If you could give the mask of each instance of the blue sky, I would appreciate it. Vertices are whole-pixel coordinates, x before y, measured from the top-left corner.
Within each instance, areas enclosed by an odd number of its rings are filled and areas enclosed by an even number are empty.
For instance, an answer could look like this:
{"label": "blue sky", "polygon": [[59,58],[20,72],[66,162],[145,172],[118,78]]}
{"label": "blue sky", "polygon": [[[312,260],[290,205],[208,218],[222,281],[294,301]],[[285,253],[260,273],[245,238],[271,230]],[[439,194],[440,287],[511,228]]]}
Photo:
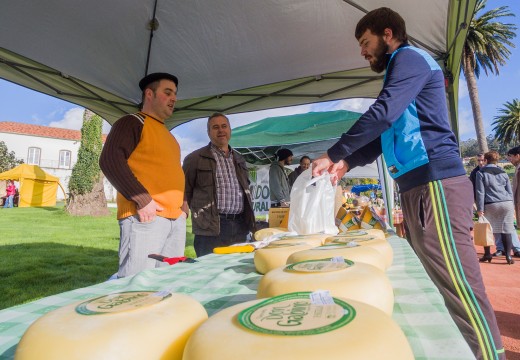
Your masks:
{"label": "blue sky", "polygon": [[[0,121],[10,121],[74,129],[80,129],[83,109],[73,104],[30,90],[0,79]],[[482,74],[478,82],[481,109],[487,134],[491,134],[493,118],[499,114],[498,109],[502,108],[504,103],[520,97],[520,32],[520,2],[511,0],[488,0],[486,10],[492,9],[506,4],[516,17],[502,19],[502,22],[514,23],[518,27],[517,32],[518,36],[514,40],[516,47],[511,49],[512,53],[507,65],[500,68],[500,76]],[[286,108],[261,111],[255,113],[241,114],[230,116],[233,128],[238,126],[272,116],[278,116],[315,111],[324,111],[342,109],[364,112],[373,100],[365,99],[354,99]],[[193,150],[205,144],[209,141],[205,132],[199,129],[205,129],[205,119],[201,119],[177,127],[173,132],[180,142],[183,153],[183,157]],[[460,138],[464,140],[475,137],[473,121],[466,83],[462,77],[459,89],[459,116]],[[104,129],[106,133],[110,127],[107,123]]]}

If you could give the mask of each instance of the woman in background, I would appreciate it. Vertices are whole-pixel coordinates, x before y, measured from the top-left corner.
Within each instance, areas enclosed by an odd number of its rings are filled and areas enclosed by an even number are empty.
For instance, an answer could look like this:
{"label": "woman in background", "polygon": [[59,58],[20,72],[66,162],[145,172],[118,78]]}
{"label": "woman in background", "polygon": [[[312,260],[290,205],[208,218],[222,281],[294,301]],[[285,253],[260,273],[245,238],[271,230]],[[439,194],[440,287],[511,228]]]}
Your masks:
{"label": "woman in background", "polygon": [[[506,262],[513,265],[514,261],[511,256],[512,242],[512,238],[511,233],[515,233],[514,222],[514,210],[512,189],[508,176],[505,171],[498,166],[499,154],[495,151],[491,151],[484,154],[485,164],[476,175],[476,201],[478,217],[485,215],[492,227],[494,235],[500,235],[506,255]],[[482,262],[486,261],[491,262],[492,258],[489,246],[484,247],[485,255],[479,260]]]}
{"label": "woman in background", "polygon": [[6,197],[4,205],[4,208],[12,208],[13,206],[13,200],[16,193],[16,188],[13,181],[12,180],[8,180],[7,182],[6,193]]}

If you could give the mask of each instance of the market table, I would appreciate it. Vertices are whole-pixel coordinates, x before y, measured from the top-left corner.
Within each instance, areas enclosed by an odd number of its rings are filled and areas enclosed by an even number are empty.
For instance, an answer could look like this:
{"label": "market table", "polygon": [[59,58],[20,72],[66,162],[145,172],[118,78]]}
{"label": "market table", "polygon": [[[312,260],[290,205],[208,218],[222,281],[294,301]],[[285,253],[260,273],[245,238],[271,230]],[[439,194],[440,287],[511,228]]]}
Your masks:
{"label": "market table", "polygon": [[[133,277],[114,280],[48,297],[29,303],[0,311],[0,359],[12,359],[18,343],[28,326],[38,318],[48,312],[71,303],[115,292],[142,290],[167,290],[188,294],[200,302],[205,308],[210,316],[222,309],[242,302],[256,299],[256,291],[261,275],[256,272],[253,262],[253,254],[208,255],[198,259],[197,263],[179,263],[172,266],[145,271]],[[388,237],[394,251],[393,265],[386,272],[394,288],[395,301],[393,317],[405,334],[417,359],[474,359],[474,356],[448,313],[441,295],[426,273],[418,258],[405,240],[396,236]]]}

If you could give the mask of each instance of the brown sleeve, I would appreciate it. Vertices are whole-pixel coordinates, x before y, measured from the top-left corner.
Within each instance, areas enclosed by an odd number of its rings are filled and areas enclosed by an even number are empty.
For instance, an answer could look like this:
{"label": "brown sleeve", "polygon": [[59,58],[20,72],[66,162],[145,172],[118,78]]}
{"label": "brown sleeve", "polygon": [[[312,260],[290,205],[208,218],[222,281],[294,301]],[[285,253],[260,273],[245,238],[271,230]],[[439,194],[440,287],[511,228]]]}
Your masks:
{"label": "brown sleeve", "polygon": [[132,173],[127,161],[130,156],[139,143],[143,127],[143,125],[136,116],[126,115],[118,120],[113,126],[107,138],[102,151],[99,164],[104,174],[113,186],[127,199],[136,203],[138,209],[142,208],[151,202],[152,198],[148,192]]}

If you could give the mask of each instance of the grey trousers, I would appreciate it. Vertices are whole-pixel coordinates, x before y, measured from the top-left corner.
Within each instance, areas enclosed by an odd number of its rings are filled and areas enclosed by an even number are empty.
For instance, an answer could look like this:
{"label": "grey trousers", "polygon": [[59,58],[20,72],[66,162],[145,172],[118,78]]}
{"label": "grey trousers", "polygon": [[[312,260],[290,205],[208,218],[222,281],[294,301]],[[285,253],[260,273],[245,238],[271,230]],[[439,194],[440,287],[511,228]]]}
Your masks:
{"label": "grey trousers", "polygon": [[505,359],[505,354],[494,312],[487,297],[470,231],[473,225],[472,216],[473,194],[472,186],[467,176],[458,176],[418,186],[401,194],[403,214],[409,231],[410,242],[427,272],[438,288],[452,317],[477,359]]}
{"label": "grey trousers", "polygon": [[120,230],[119,263],[118,278],[134,275],[142,270],[165,266],[169,264],[148,258],[148,254],[159,254],[168,257],[180,257],[184,256],[186,237],[186,219],[182,216],[177,219],[170,219],[157,216],[151,223],[141,223],[136,216],[132,216],[119,220]]}

